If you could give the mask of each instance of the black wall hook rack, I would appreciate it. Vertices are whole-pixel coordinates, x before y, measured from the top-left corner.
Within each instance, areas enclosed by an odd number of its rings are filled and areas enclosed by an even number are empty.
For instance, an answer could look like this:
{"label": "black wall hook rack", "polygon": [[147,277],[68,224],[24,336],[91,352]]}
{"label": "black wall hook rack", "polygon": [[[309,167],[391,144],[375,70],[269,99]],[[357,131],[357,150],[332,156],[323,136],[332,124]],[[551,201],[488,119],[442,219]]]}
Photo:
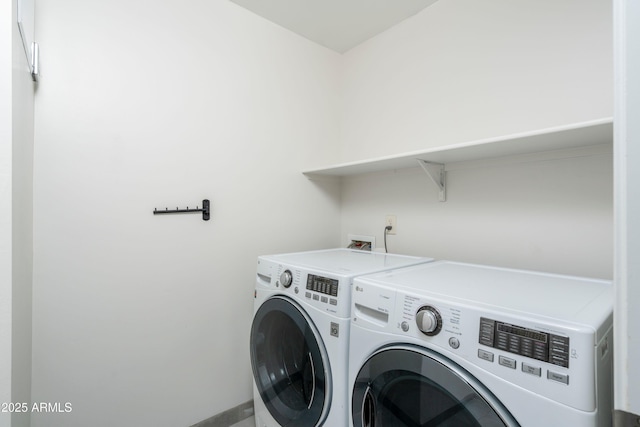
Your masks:
{"label": "black wall hook rack", "polygon": [[156,208],[154,208],[153,214],[168,214],[187,213],[191,213],[202,212],[202,219],[206,221],[210,220],[210,203],[208,199],[204,199],[202,202],[202,208],[197,207],[194,209],[189,209],[189,206],[185,209],[180,209],[176,207],[176,209],[172,210],[165,208],[165,210],[159,210]]}

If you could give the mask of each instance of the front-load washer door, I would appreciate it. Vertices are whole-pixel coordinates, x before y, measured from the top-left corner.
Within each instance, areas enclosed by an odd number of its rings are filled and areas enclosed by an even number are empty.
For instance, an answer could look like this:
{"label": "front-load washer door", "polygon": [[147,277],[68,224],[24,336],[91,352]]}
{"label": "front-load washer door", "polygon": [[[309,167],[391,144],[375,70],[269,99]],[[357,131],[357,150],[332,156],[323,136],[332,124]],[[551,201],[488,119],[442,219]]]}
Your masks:
{"label": "front-load washer door", "polygon": [[321,424],[329,411],[330,387],[330,375],[328,359],[320,335],[309,317],[299,305],[291,300],[281,297],[272,297],[264,302],[256,312],[252,325],[250,341],[251,358],[254,380],[261,397],[272,416],[281,426],[313,427]]}
{"label": "front-load washer door", "polygon": [[354,427],[385,427],[389,426],[428,427],[514,427],[519,425],[508,412],[485,387],[462,368],[446,358],[428,349],[406,346],[396,346],[387,348],[377,352],[366,361],[356,379],[352,396],[352,417]]}

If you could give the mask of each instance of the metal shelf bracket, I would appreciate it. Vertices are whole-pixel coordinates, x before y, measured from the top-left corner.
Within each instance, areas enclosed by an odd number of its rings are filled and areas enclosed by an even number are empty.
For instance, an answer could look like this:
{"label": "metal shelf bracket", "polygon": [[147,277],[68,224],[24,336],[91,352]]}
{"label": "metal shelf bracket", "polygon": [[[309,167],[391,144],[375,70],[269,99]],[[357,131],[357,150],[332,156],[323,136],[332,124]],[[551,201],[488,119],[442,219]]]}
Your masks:
{"label": "metal shelf bracket", "polygon": [[443,164],[426,161],[421,159],[417,159],[419,166],[425,171],[428,176],[438,188],[439,192],[439,201],[443,202],[446,201],[446,192],[445,169],[445,165]]}

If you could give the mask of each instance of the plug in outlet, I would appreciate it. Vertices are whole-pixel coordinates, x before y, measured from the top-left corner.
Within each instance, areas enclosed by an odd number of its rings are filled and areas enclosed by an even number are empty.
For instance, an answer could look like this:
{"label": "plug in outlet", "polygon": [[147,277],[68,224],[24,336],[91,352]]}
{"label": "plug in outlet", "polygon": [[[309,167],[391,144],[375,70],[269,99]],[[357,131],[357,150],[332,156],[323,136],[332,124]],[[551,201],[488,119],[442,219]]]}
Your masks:
{"label": "plug in outlet", "polygon": [[385,227],[389,226],[392,228],[386,232],[389,235],[395,235],[397,232],[397,219],[396,215],[387,215],[385,218]]}

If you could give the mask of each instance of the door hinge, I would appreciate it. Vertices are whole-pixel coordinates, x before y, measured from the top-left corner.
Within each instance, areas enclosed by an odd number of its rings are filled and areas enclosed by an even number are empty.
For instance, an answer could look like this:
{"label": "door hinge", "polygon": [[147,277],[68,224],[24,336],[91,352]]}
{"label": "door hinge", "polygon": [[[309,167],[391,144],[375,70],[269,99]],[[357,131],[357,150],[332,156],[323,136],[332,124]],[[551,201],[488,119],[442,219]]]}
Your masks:
{"label": "door hinge", "polygon": [[613,410],[613,427],[640,427],[640,415],[635,414],[627,412],[620,410]]}

